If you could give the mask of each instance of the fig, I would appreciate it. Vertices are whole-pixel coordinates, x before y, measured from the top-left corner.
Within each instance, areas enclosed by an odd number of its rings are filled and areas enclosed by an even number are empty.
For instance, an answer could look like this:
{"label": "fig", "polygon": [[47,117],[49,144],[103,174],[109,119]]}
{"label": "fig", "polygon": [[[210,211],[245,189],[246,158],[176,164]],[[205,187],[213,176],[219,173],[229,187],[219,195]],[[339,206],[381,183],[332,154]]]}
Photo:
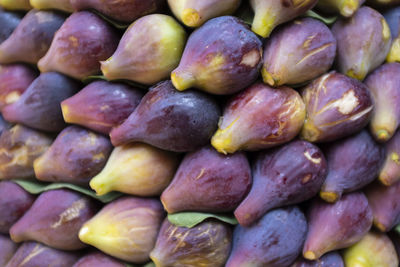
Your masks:
{"label": "fig", "polygon": [[235,228],[233,236],[233,245],[231,253],[226,265],[226,267],[240,267],[244,266],[261,267],[267,266],[272,267],[287,267],[297,258],[301,251],[307,232],[307,224],[305,216],[297,206],[290,206],[290,207],[274,209],[265,214],[259,221],[250,227],[244,227],[238,224]]}
{"label": "fig", "polygon": [[389,27],[383,16],[375,10],[369,7],[363,6],[350,18],[342,18],[336,21],[332,28],[332,31],[337,41],[337,67],[340,72],[358,80],[363,80],[367,75],[370,72],[383,63],[389,51],[391,44],[391,35]]}
{"label": "fig", "polygon": [[400,1],[398,0],[367,0],[367,4],[370,5],[372,5],[381,8],[386,8],[395,6],[400,4]]}
{"label": "fig", "polygon": [[150,252],[154,247],[159,229],[164,218],[164,212],[161,204],[159,200],[150,198],[122,197],[108,204],[90,220],[84,224],[79,233],[80,240],[97,248],[110,255],[123,260],[136,263],[144,263],[148,261]]}
{"label": "fig", "polygon": [[219,153],[210,146],[206,146],[186,155],[180,165],[172,181],[164,191],[161,196],[161,200],[167,212],[172,213],[183,211],[225,212],[233,211],[240,203],[250,190],[251,182],[251,173],[250,166],[245,154],[240,152],[230,155],[224,155]]}
{"label": "fig", "polygon": [[87,184],[91,178],[100,172],[105,165],[112,150],[112,146],[108,138],[100,134],[95,133],[87,129],[76,126],[69,126],[60,133],[47,151],[34,162],[34,169],[37,180],[49,182],[65,182],[79,184]]}
{"label": "fig", "polygon": [[275,89],[267,85],[260,83],[256,83],[240,93],[232,97],[227,104],[224,109],[223,115],[219,123],[219,127],[212,138],[211,143],[216,150],[223,154],[233,153],[239,150],[257,150],[264,149],[279,145],[287,142],[294,138],[300,131],[304,121],[305,115],[305,106],[299,94],[294,90],[288,87],[282,87]]}
{"label": "fig", "polygon": [[341,198],[342,194],[358,190],[370,183],[377,177],[382,166],[385,156],[385,148],[375,142],[366,129],[356,134],[329,144],[324,151],[328,162],[328,173],[320,192],[321,198],[329,202],[334,202]]}
{"label": "fig", "polygon": [[59,132],[66,126],[64,122],[60,105],[61,101],[75,94],[80,88],[79,83],[61,74],[54,72],[42,73],[38,78],[34,80],[21,96],[15,102],[8,105],[2,109],[2,114],[6,120],[15,123],[19,123],[39,130],[51,132]]}
{"label": "fig", "polygon": [[386,154],[384,162],[382,167],[379,173],[379,179],[381,183],[387,186],[390,186],[400,181],[400,132],[398,129],[393,136],[389,141],[385,143]]}
{"label": "fig", "polygon": [[81,125],[92,130],[108,135],[113,127],[115,127],[123,123],[128,116],[132,113],[139,103],[143,95],[143,94],[139,89],[120,83],[114,83],[103,81],[95,81],[88,85],[75,95],[61,102],[62,115],[63,115],[65,122]]}
{"label": "fig", "polygon": [[71,267],[126,267],[127,265],[107,255],[100,252],[91,252],[93,253],[89,253],[84,256]]}
{"label": "fig", "polygon": [[0,249],[1,247],[0,254],[0,266],[6,266],[7,262],[12,258],[15,252],[18,248],[18,245],[11,240],[8,236],[0,234]]}
{"label": "fig", "polygon": [[138,143],[133,143],[114,148],[108,161],[103,170],[89,181],[91,188],[96,191],[97,195],[103,195],[113,190],[129,194],[140,196],[159,196],[168,185],[172,179],[179,162],[178,157],[174,154],[151,146],[146,144]]}
{"label": "fig", "polygon": [[300,257],[290,266],[293,267],[345,267],[343,260],[341,256],[338,252],[331,252],[324,255],[319,259],[314,261],[307,260],[302,257]]}
{"label": "fig", "polygon": [[400,62],[400,34],[399,36],[400,30],[400,7],[396,7],[390,9],[383,14],[387,22],[391,32],[392,39],[392,44],[389,53],[386,58],[387,62]]}
{"label": "fig", "polygon": [[342,196],[342,198],[335,203],[327,203],[317,198],[314,199],[309,207],[307,216],[309,227],[306,240],[303,249],[303,257],[309,260],[316,260],[326,253],[332,251],[348,247],[360,241],[368,232],[372,225],[373,218],[372,211],[368,204],[368,200],[364,194],[360,192],[354,192]]}
{"label": "fig", "polygon": [[21,21],[21,17],[18,13],[14,12],[10,12],[3,10],[0,6],[0,25],[3,25],[0,29],[0,44],[8,38],[12,33]]}
{"label": "fig", "polygon": [[36,9],[55,9],[63,11],[68,13],[72,13],[74,10],[73,8],[70,0],[30,0],[30,4]]}
{"label": "fig", "polygon": [[36,64],[39,60],[39,59],[45,55],[49,48],[56,31],[61,27],[65,19],[65,16],[59,13],[52,11],[31,10],[26,14],[10,36],[9,38],[0,44],[0,63],[4,64],[7,63],[23,62],[27,63]]}
{"label": "fig", "polygon": [[212,94],[223,95],[236,93],[250,85],[257,79],[262,63],[262,43],[254,33],[250,31],[245,23],[239,19],[231,16],[222,16],[210,20],[192,33],[189,38],[178,67],[171,74],[171,79],[176,89],[180,91],[186,90],[193,87]]}
{"label": "fig", "polygon": [[199,266],[206,267],[223,267],[229,255],[232,241],[232,232],[229,226],[221,222],[213,220],[208,220],[201,223],[192,228],[181,227],[173,225],[166,219],[165,219],[160,230],[155,247],[149,255],[157,267],[195,267]]}
{"label": "fig", "polygon": [[185,152],[192,151],[208,143],[217,126],[220,113],[219,107],[213,98],[200,92],[193,90],[182,92],[176,91],[170,81],[164,81],[151,88],[149,92],[145,95],[138,106],[125,122],[112,130],[110,134],[111,140],[114,146],[118,146],[132,142],[143,142],[162,149],[177,152]]}
{"label": "fig", "polygon": [[367,125],[372,115],[374,104],[372,97],[368,89],[363,83],[339,73],[332,71],[315,80],[305,87],[302,92],[303,99],[306,105],[307,114],[304,124],[300,134],[301,138],[311,142],[322,142],[333,141],[353,134],[359,131]]}
{"label": "fig", "polygon": [[336,52],[336,41],[333,35],[327,26],[318,20],[310,18],[306,18],[297,20],[285,25],[278,31],[273,33],[266,43],[263,62],[262,75],[264,82],[272,86],[278,86],[286,84],[300,84],[306,82],[323,74],[330,68],[334,60]]}
{"label": "fig", "polygon": [[324,156],[319,148],[312,144],[305,141],[296,140],[275,149],[260,152],[255,159],[252,170],[253,178],[253,184],[250,192],[237,208],[234,213],[239,223],[243,226],[249,226],[257,221],[268,211],[274,208],[300,203],[313,197],[318,193],[325,179],[327,172],[327,163]]}
{"label": "fig", "polygon": [[110,80],[121,79],[131,80],[140,83],[150,85],[154,84],[168,78],[170,73],[178,64],[184,48],[186,40],[186,33],[183,27],[173,18],[169,16],[161,14],[153,14],[140,18],[131,25],[124,34],[114,54],[107,60],[101,62],[101,69],[105,77]]}
{"label": "fig", "polygon": [[325,13],[330,14],[340,14],[341,16],[349,18],[353,16],[356,11],[364,4],[365,0],[342,0],[338,1],[334,0],[319,0],[316,6],[317,8]]}
{"label": "fig", "polygon": [[30,10],[32,7],[29,0],[0,0],[0,6],[4,8],[5,9],[9,10],[26,11]]}
{"label": "fig", "polygon": [[100,72],[100,61],[110,57],[118,45],[119,37],[115,29],[95,14],[85,11],[74,13],[70,16],[56,33],[49,49],[46,54],[42,57],[38,63],[38,68],[43,72],[57,71],[77,79],[82,79],[88,76],[96,74]]}

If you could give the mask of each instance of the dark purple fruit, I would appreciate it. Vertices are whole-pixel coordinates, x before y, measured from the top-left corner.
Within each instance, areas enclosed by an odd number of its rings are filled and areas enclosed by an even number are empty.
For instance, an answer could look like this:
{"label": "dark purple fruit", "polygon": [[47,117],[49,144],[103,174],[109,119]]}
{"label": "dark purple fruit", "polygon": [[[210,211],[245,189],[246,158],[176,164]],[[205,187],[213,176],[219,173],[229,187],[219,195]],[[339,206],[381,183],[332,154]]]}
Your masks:
{"label": "dark purple fruit", "polygon": [[6,40],[12,33],[21,21],[21,17],[18,13],[10,12],[3,10],[0,6],[0,25],[2,25],[0,29],[0,44]]}
{"label": "dark purple fruit", "polygon": [[324,255],[318,259],[313,261],[304,259],[301,255],[292,265],[290,266],[292,267],[345,267],[343,260],[341,256],[338,252],[331,252]]}
{"label": "dark purple fruit", "polygon": [[11,240],[8,236],[9,235],[4,235],[0,234],[0,266],[6,266],[7,262],[11,259],[18,248],[18,245]]}
{"label": "dark purple fruit", "polygon": [[89,253],[84,256],[71,267],[127,267],[127,265],[126,264],[100,252],[91,252],[93,253]]}

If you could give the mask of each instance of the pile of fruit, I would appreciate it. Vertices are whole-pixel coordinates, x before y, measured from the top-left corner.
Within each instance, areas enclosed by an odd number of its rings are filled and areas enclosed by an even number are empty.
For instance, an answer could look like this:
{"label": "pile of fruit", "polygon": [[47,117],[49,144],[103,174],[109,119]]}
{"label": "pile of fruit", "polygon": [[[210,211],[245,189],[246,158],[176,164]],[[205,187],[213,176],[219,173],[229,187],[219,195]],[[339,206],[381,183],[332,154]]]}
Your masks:
{"label": "pile of fruit", "polygon": [[0,0],[0,267],[92,267],[144,266],[169,267],[398,267],[400,251],[400,85],[400,0],[307,0]]}

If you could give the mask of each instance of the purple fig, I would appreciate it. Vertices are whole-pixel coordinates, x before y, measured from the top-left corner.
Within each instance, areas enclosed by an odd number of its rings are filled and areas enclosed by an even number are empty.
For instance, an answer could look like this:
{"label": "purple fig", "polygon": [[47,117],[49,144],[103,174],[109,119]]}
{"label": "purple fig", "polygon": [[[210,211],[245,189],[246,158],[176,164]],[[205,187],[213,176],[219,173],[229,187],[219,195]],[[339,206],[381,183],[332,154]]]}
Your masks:
{"label": "purple fig", "polygon": [[287,142],[294,138],[299,132],[303,124],[305,116],[305,106],[299,94],[294,90],[288,87],[281,87],[278,89],[274,89],[262,83],[256,83],[237,95],[232,97],[225,107],[222,118],[219,123],[219,128],[215,133],[211,141],[212,145],[220,152],[225,154],[229,153],[233,153],[239,150],[257,150],[264,149],[279,145]]}
{"label": "purple fig", "polygon": [[342,73],[359,80],[363,80],[367,74],[383,63],[389,51],[391,44],[391,34],[387,23],[382,15],[373,9],[365,6],[359,9],[352,18],[341,18],[332,26],[332,31],[337,40],[337,60],[338,70]]}
{"label": "purple fig", "polygon": [[154,247],[159,229],[164,218],[164,212],[161,204],[158,199],[129,197],[123,197],[108,204],[94,217],[83,225],[79,233],[79,238],[84,242],[93,246],[114,257],[131,262],[138,263],[144,263],[148,261],[150,252]]}
{"label": "purple fig", "polygon": [[177,152],[183,152],[192,151],[208,143],[211,136],[216,129],[220,113],[218,105],[213,98],[200,92],[192,90],[184,92],[180,92],[174,89],[171,81],[165,81],[155,86],[145,95],[136,109],[122,125],[113,129],[110,134],[111,140],[114,146],[117,146],[131,142],[143,142],[165,150]]}
{"label": "purple fig", "polygon": [[5,9],[9,10],[26,11],[30,10],[32,7],[29,0],[0,0],[0,6],[4,8]]}
{"label": "purple fig", "polygon": [[15,252],[18,248],[18,245],[11,240],[8,236],[0,234],[0,266],[6,266],[7,262],[12,258]]}
{"label": "purple fig", "polygon": [[325,13],[330,14],[339,14],[344,17],[348,18],[353,16],[356,11],[360,8],[365,1],[366,0],[338,0],[340,1],[334,0],[319,0],[316,7]]}
{"label": "purple fig", "polygon": [[199,266],[206,267],[223,267],[229,255],[232,239],[232,232],[229,226],[221,222],[212,220],[208,220],[201,223],[192,228],[180,227],[173,225],[165,218],[159,233],[156,244],[150,255],[151,258],[157,267],[195,267]]}
{"label": "purple fig", "polygon": [[385,143],[386,153],[384,164],[379,173],[379,179],[381,183],[387,186],[391,186],[400,180],[400,130],[397,130],[393,137],[389,141]]}
{"label": "purple fig", "polygon": [[33,164],[34,160],[41,156],[50,146],[53,140],[48,135],[18,124],[11,128],[3,131],[0,137],[0,180],[7,179],[27,179],[34,178],[34,173]]}
{"label": "purple fig", "polygon": [[370,126],[371,132],[375,139],[381,142],[387,142],[394,134],[400,123],[400,63],[388,63],[381,66],[368,76],[365,82],[366,85],[369,89],[373,98],[375,107],[372,116]]}
{"label": "purple fig", "polygon": [[70,16],[56,33],[49,49],[45,56],[38,61],[38,66],[41,72],[57,71],[77,79],[82,79],[88,76],[96,74],[100,72],[100,61],[109,58],[117,47],[119,38],[115,30],[101,18],[94,14],[86,11],[74,13]]}
{"label": "purple fig", "polygon": [[343,260],[341,256],[338,252],[331,252],[324,255],[320,258],[317,260],[313,261],[307,260],[302,257],[300,257],[290,266],[293,267],[345,267]]}
{"label": "purple fig", "polygon": [[304,125],[301,132],[301,138],[311,142],[322,142],[333,141],[348,136],[357,132],[366,126],[371,118],[374,105],[371,94],[368,89],[363,83],[339,73],[333,71],[318,78],[305,87],[302,93],[303,99],[306,105],[307,113]]}
{"label": "purple fig", "polygon": [[18,185],[12,182],[6,181],[2,181],[0,184],[0,233],[8,234],[11,227],[18,219],[23,216],[26,211],[30,208],[36,198]]}
{"label": "purple fig", "polygon": [[387,57],[387,61],[390,62],[399,62],[400,64],[400,7],[396,7],[390,9],[384,13],[385,20],[386,20],[389,26],[391,32],[392,38],[392,43],[391,48]]}
{"label": "purple fig", "polygon": [[55,9],[63,11],[68,13],[72,13],[74,10],[73,8],[70,0],[30,0],[30,4],[36,9]]}
{"label": "purple fig", "polygon": [[342,194],[354,191],[360,189],[373,181],[378,175],[383,163],[385,156],[385,148],[375,142],[366,129],[359,133],[354,135],[329,144],[325,152],[328,164],[328,174],[324,183],[322,186],[320,194],[321,198],[329,202],[334,202],[341,198]]}
{"label": "purple fig", "polygon": [[173,180],[163,193],[161,199],[165,209],[170,213],[186,211],[225,212],[233,211],[240,203],[250,190],[251,182],[251,172],[249,163],[244,153],[237,153],[230,155],[224,155],[219,153],[210,146],[206,146],[185,156],[178,169]]}
{"label": "purple fig", "polygon": [[95,81],[88,85],[75,95],[65,100],[61,104],[62,114],[66,123],[71,123],[78,124],[98,132],[105,134],[109,134],[112,128],[122,124],[128,116],[132,113],[139,103],[143,95],[143,93],[137,89],[121,83],[112,83],[104,81]]}
{"label": "purple fig", "polygon": [[32,242],[26,242],[21,245],[17,251],[5,267],[30,267],[47,266],[68,267],[72,266],[79,258],[79,253],[75,252],[71,252],[63,251],[48,247],[40,243]]}
{"label": "purple fig", "polygon": [[262,63],[262,44],[258,37],[248,29],[244,22],[232,16],[224,16],[209,20],[202,26],[192,33],[189,38],[178,67],[171,74],[171,79],[176,89],[182,91],[194,87],[212,94],[223,95],[236,93],[250,85],[257,79]]}
{"label": "purple fig", "polygon": [[122,262],[115,259],[107,255],[100,252],[92,252],[84,256],[71,267],[127,267],[127,265]]}
{"label": "purple fig", "polygon": [[307,232],[307,223],[304,215],[299,208],[295,206],[271,210],[263,216],[257,223],[250,227],[244,227],[238,224],[235,228],[233,238],[233,247],[229,258],[226,267],[240,267],[244,266],[261,267],[267,266],[270,267],[287,267],[297,258],[301,251]]}
{"label": "purple fig", "polygon": [[19,242],[31,240],[37,241],[57,249],[68,250],[77,250],[86,246],[79,240],[78,235],[80,229],[83,224],[93,216],[94,216],[98,209],[97,204],[93,199],[76,192],[64,189],[58,189],[56,190],[46,191],[39,196],[28,211],[10,228],[10,236],[14,242]]}
{"label": "purple fig", "polygon": [[25,16],[8,39],[0,44],[0,63],[5,63],[24,62],[34,64],[38,62],[40,58],[44,56],[49,48],[55,33],[61,26],[66,18],[62,15],[53,11],[48,11],[30,10]]}
{"label": "purple fig", "polygon": [[18,13],[5,11],[0,6],[0,25],[2,25],[0,29],[0,44],[8,38],[12,33],[21,21],[21,17]]}
{"label": "purple fig", "polygon": [[362,192],[356,192],[345,195],[335,203],[327,203],[317,198],[310,205],[307,216],[309,228],[306,240],[303,249],[303,256],[309,260],[316,260],[326,253],[335,250],[348,247],[360,241],[365,234],[369,231],[372,225],[373,218],[372,211],[368,204],[368,200]]}
{"label": "purple fig", "polygon": [[282,146],[273,150],[268,150],[264,152],[260,152],[253,165],[253,184],[250,192],[235,211],[235,216],[242,226],[249,226],[258,220],[268,211],[274,208],[300,203],[313,197],[318,193],[325,178],[327,173],[327,164],[324,156],[319,148],[312,144],[305,141],[298,141],[296,140]]}
{"label": "purple fig", "polygon": [[8,121],[16,123],[20,123],[35,129],[52,132],[60,132],[65,126],[60,105],[61,101],[73,95],[80,89],[80,85],[75,81],[61,74],[54,72],[42,73],[37,79],[35,79],[17,101],[6,106],[2,111],[4,118]]}
{"label": "purple fig", "polygon": [[60,133],[47,151],[34,162],[34,169],[37,180],[52,182],[66,182],[80,184],[87,184],[91,178],[100,172],[105,165],[112,150],[112,146],[108,138],[100,134],[95,133],[83,128],[76,126],[69,126]]}

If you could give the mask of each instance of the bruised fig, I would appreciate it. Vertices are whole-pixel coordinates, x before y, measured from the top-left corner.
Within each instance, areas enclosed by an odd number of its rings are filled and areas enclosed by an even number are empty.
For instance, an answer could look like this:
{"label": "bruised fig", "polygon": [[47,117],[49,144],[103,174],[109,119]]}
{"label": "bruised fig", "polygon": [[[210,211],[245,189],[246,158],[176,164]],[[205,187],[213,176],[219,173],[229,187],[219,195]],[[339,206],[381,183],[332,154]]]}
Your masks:
{"label": "bruised fig", "polygon": [[279,86],[285,84],[300,84],[308,81],[326,72],[331,66],[334,60],[336,51],[336,40],[327,26],[318,20],[309,18],[296,20],[284,26],[278,31],[273,33],[266,43],[263,62],[262,75],[264,82],[272,86]]}
{"label": "bruised fig", "polygon": [[250,0],[250,3],[255,13],[255,16],[252,25],[252,30],[256,33],[264,38],[268,37],[272,31],[275,27],[281,24],[289,21],[303,14],[317,4],[318,0],[304,0],[290,1],[284,0],[280,1],[260,0]]}
{"label": "bruised fig", "polygon": [[111,140],[114,146],[118,146],[132,142],[143,142],[165,150],[177,152],[183,152],[192,151],[208,143],[211,136],[216,129],[220,113],[218,105],[213,98],[200,92],[192,90],[184,92],[180,92],[174,89],[171,81],[165,81],[155,86],[145,95],[136,109],[123,124],[113,129],[110,134]]}
{"label": "bruised fig", "polygon": [[0,44],[8,38],[12,33],[21,21],[21,17],[18,13],[10,12],[4,10],[0,8],[0,26],[1,24],[0,31]]}
{"label": "bruised fig", "polygon": [[184,48],[186,40],[186,33],[184,29],[175,19],[170,16],[161,14],[152,14],[139,19],[132,24],[124,34],[114,54],[109,59],[101,62],[101,69],[105,77],[110,80],[121,79],[131,80],[140,83],[150,85],[154,84],[168,78],[171,72],[178,64]]}
{"label": "bruised fig", "polygon": [[38,73],[26,65],[20,64],[11,64],[9,65],[0,65],[0,111],[7,105],[16,102],[20,97],[23,93],[36,78]]}
{"label": "bruised fig", "polygon": [[229,153],[233,153],[239,150],[257,150],[264,149],[288,142],[298,134],[303,124],[305,116],[305,106],[299,94],[294,90],[288,87],[282,87],[275,89],[261,83],[256,83],[234,97],[229,101],[224,110],[223,115],[219,123],[219,128],[215,133],[211,141],[212,145],[220,152],[225,154]]}
{"label": "bruised fig", "polygon": [[225,267],[240,267],[244,266],[259,267],[287,267],[297,258],[301,251],[307,232],[307,223],[304,215],[299,208],[295,206],[283,208],[273,210],[265,214],[257,223],[250,227],[244,227],[238,224],[235,228],[233,238],[233,245],[231,253],[227,263]]}
{"label": "bruised fig", "polygon": [[385,234],[373,232],[368,232],[359,242],[348,248],[344,250],[343,255],[344,260],[347,267],[377,267],[375,266],[384,267],[399,267],[399,260],[394,246],[392,242],[389,237]]}
{"label": "bruised fig", "polygon": [[114,28],[92,12],[83,11],[81,12],[73,13],[65,22],[57,32],[46,55],[38,61],[38,67],[42,72],[57,71],[77,79],[82,79],[88,76],[96,74],[100,72],[100,61],[109,58],[117,47],[119,38]]}
{"label": "bruised fig", "polygon": [[6,181],[1,181],[0,184],[0,233],[8,234],[11,227],[31,206],[36,198],[30,194],[18,185],[12,182]]}
{"label": "bruised fig", "polygon": [[397,130],[393,137],[389,141],[385,143],[386,153],[384,164],[379,173],[379,179],[381,183],[387,186],[391,186],[400,180],[400,130]]}
{"label": "bruised fig", "polygon": [[95,247],[110,255],[126,261],[137,263],[146,263],[149,259],[149,252],[153,249],[161,223],[164,217],[164,212],[161,204],[157,199],[130,197],[123,197],[108,204],[94,217],[83,225],[79,233],[79,237],[82,241]]}
{"label": "bruised fig", "polygon": [[377,143],[370,135],[366,129],[354,135],[329,144],[325,152],[328,164],[328,174],[321,189],[320,195],[323,200],[330,202],[338,201],[343,193],[351,192],[362,188],[373,181],[377,176],[382,166],[385,155],[385,149]]}
{"label": "bruised fig", "polygon": [[40,58],[44,56],[49,48],[56,31],[61,27],[65,19],[65,16],[59,13],[52,11],[48,11],[30,10],[24,17],[9,38],[0,44],[0,63],[4,64],[5,63],[24,62],[34,64],[38,62]]}
{"label": "bruised fig", "polygon": [[27,11],[33,8],[32,7],[29,0],[0,0],[0,6],[4,8],[5,9],[9,10],[26,11]]}
{"label": "bruised fig", "polygon": [[34,178],[35,175],[33,165],[34,160],[41,156],[50,146],[53,140],[48,135],[18,124],[11,128],[3,131],[0,137],[0,180],[7,179],[27,179]]}
{"label": "bruised fig", "polygon": [[7,262],[12,258],[15,252],[18,248],[18,245],[11,240],[8,236],[0,234],[0,266],[6,266]]}
{"label": "bruised fig", "polygon": [[70,0],[30,0],[30,4],[36,9],[55,9],[63,11],[68,13],[72,13],[74,11]]}
{"label": "bruised fig", "polygon": [[363,83],[339,73],[333,71],[318,78],[305,87],[302,93],[303,99],[306,105],[307,115],[300,136],[304,139],[311,142],[322,142],[333,141],[350,135],[359,131],[367,125],[371,117],[374,106],[371,95],[367,87]]}
{"label": "bruised fig", "polygon": [[230,155],[224,155],[219,153],[210,146],[206,146],[196,151],[186,155],[181,163],[177,172],[173,180],[162,194],[161,199],[165,209],[170,213],[186,211],[227,212],[232,211],[236,208],[249,191],[251,184],[251,170],[247,159],[244,153],[238,153]]}
{"label": "bruised fig", "polygon": [[340,72],[358,80],[363,80],[367,75],[370,72],[383,63],[389,51],[391,44],[391,34],[387,23],[382,15],[373,9],[365,6],[359,9],[351,18],[341,18],[332,26],[332,31],[337,40],[337,67]]}
{"label": "bruised fig", "polygon": [[279,148],[259,153],[255,160],[252,171],[253,177],[253,184],[250,192],[235,211],[235,216],[242,226],[249,226],[255,222],[271,209],[287,205],[296,204],[302,202],[311,198],[318,193],[327,173],[327,164],[324,156],[318,147],[308,142],[299,140],[291,142]]}
{"label": "bruised fig", "polygon": [[327,203],[317,198],[314,199],[309,208],[307,216],[309,228],[303,251],[304,258],[311,260],[316,260],[326,253],[335,250],[348,247],[360,241],[365,234],[369,231],[372,225],[373,218],[372,211],[368,204],[368,200],[362,192],[356,192],[345,195],[335,203]]}
{"label": "bruised fig", "polygon": [[69,252],[55,249],[36,242],[24,242],[19,248],[11,259],[5,267],[29,267],[46,266],[69,267],[73,265],[79,258],[79,254],[76,252]]}
{"label": "bruised fig", "polygon": [[107,255],[100,252],[92,252],[84,256],[71,267],[127,267],[127,265]]}
{"label": "bruised fig", "polygon": [[73,95],[80,89],[80,85],[75,81],[61,74],[54,72],[42,73],[37,79],[35,79],[17,101],[4,107],[2,111],[4,118],[8,121],[16,123],[20,123],[35,129],[52,132],[60,132],[65,126],[60,106],[61,101]]}
{"label": "bruised fig", "polygon": [[198,27],[208,20],[217,17],[225,15],[231,15],[239,6],[242,0],[204,0],[200,1],[192,0],[168,0],[169,7],[177,18],[184,24],[189,27]]}
{"label": "bruised fig", "polygon": [[91,188],[96,191],[97,195],[103,195],[113,190],[129,194],[141,196],[159,196],[168,185],[172,179],[179,162],[177,155],[151,146],[146,144],[138,143],[133,143],[114,148],[114,149],[104,169],[90,181]]}
{"label": "bruised fig", "polygon": [[37,180],[52,182],[66,182],[80,184],[87,184],[91,178],[100,172],[105,165],[112,150],[112,146],[108,138],[104,136],[83,128],[76,126],[69,126],[60,133],[47,151],[34,162],[34,169]]}
{"label": "bruised fig", "polygon": [[149,255],[157,267],[195,267],[199,266],[206,267],[223,267],[229,255],[232,239],[232,232],[229,226],[221,222],[213,220],[208,220],[201,223],[192,228],[180,227],[174,225],[165,219],[160,230],[155,247]]}
{"label": "bruised fig", "polygon": [[250,31],[245,23],[239,19],[231,16],[224,16],[212,19],[208,21],[202,26],[192,33],[189,38],[178,67],[171,74],[171,79],[176,89],[182,91],[194,87],[212,94],[223,95],[236,93],[250,85],[257,79],[262,62],[262,43],[255,34]]}
{"label": "bruised fig", "polygon": [[386,59],[387,59],[388,62],[400,62],[400,7],[390,8],[387,12],[384,13],[385,20],[387,21],[391,32],[392,38],[392,43],[391,48],[388,55]]}
{"label": "bruised fig", "polygon": [[343,260],[341,256],[338,252],[331,252],[322,256],[321,258],[314,261],[307,260],[302,257],[300,257],[290,266],[293,267],[345,267]]}
{"label": "bruised fig", "polygon": [[371,132],[375,139],[381,142],[387,142],[394,134],[400,123],[400,107],[399,103],[400,97],[400,63],[388,63],[381,66],[368,76],[365,82],[366,85],[369,89],[373,98],[375,107],[372,116],[370,126]]}
{"label": "bruised fig", "polygon": [[140,102],[143,94],[140,90],[121,83],[112,83],[104,81],[95,81],[88,85],[75,95],[61,102],[62,115],[63,115],[65,122],[81,125],[98,132],[105,134],[109,134],[112,128],[117,126],[124,122],[127,117],[131,114]]}
{"label": "bruised fig", "polygon": [[366,0],[319,0],[316,6],[317,8],[325,13],[332,14],[339,14],[344,17],[348,18],[353,16],[354,14],[361,6],[365,1]]}

